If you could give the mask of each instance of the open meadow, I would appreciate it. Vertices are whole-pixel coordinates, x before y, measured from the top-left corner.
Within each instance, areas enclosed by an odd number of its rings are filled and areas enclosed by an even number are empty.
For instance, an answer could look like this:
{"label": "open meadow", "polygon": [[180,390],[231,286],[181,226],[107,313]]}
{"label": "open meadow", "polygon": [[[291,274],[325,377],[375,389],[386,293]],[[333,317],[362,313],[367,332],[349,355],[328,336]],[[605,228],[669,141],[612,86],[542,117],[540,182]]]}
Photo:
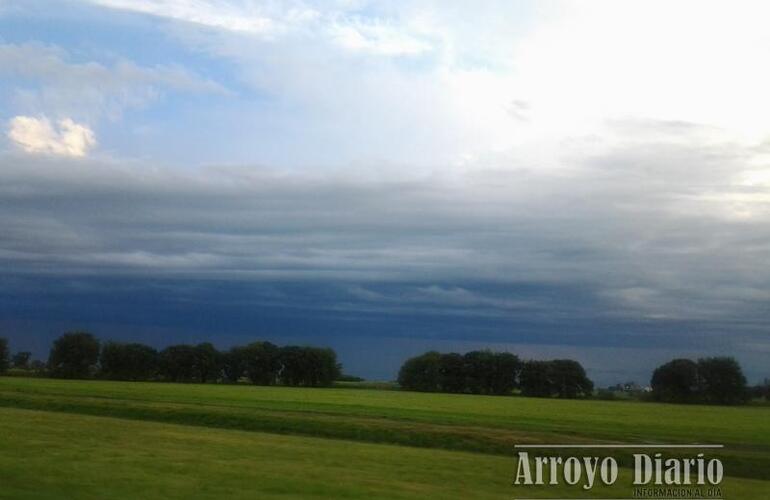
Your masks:
{"label": "open meadow", "polygon": [[[366,389],[328,389],[58,380],[8,377],[0,379],[0,476],[3,498],[256,498],[278,497],[299,498],[478,498],[553,497],[561,490],[513,487],[515,444],[573,443],[724,443],[725,449],[708,455],[721,457],[725,465],[724,498],[766,498],[770,488],[770,409],[766,407],[719,407],[667,405],[646,403],[436,394]],[[629,497],[630,471],[621,466],[621,478],[613,488],[593,489],[592,495]],[[590,497],[576,488],[566,493],[573,497]],[[623,466],[628,453],[614,451]]]}

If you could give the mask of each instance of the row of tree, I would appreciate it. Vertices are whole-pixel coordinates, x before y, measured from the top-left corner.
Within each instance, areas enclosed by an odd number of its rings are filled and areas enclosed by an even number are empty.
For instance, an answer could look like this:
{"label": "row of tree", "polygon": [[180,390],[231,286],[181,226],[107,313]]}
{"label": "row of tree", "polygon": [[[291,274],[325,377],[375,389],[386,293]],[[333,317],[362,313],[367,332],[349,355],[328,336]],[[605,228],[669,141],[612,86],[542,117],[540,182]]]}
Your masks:
{"label": "row of tree", "polygon": [[[256,342],[220,353],[211,343],[172,345],[160,351],[139,343],[100,342],[91,333],[75,332],[63,335],[54,342],[47,364],[31,360],[30,352],[19,352],[10,357],[7,340],[0,337],[0,374],[12,366],[62,378],[101,378],[117,380],[163,380],[177,382],[236,382],[245,379],[256,385],[327,386],[341,377],[334,350],[325,348],[290,346],[279,347],[268,342]],[[416,391],[507,395],[518,389],[524,396],[574,398],[590,396],[594,387],[579,362],[566,359],[547,361],[521,361],[514,353],[486,351],[470,351],[466,354],[430,352],[408,359],[400,369],[398,381],[402,388]],[[679,403],[742,404],[753,397],[770,399],[770,383],[748,389],[742,369],[735,359],[728,357],[711,357],[696,360],[676,359],[656,368],[651,379],[652,398],[659,401]]]}
{"label": "row of tree", "polygon": [[431,351],[409,359],[403,364],[399,372],[398,381],[402,388],[416,391],[508,395],[518,388],[525,396],[573,398],[588,396],[593,393],[593,384],[587,377],[584,369],[577,361],[571,360],[533,361],[522,362],[516,355],[506,352],[494,352],[485,350],[469,352],[463,355],[456,353],[442,353]]}
{"label": "row of tree", "polygon": [[679,403],[699,403],[729,405],[746,403],[752,396],[752,392],[748,389],[746,379],[739,364],[733,357],[710,357],[698,359],[697,362],[689,359],[675,359],[659,367],[654,371],[651,382],[653,398],[659,401]]}
{"label": "row of tree", "polygon": [[[333,349],[299,346],[289,346],[279,347],[268,342],[256,342],[243,346],[236,346],[225,352],[218,351],[211,343],[171,345],[160,351],[141,343],[123,343],[110,341],[103,344],[94,336],[85,332],[72,332],[63,335],[54,341],[46,368],[46,375],[58,378],[98,378],[135,381],[158,380],[177,382],[236,382],[244,378],[257,385],[328,386],[340,375],[340,367]],[[9,357],[7,343],[4,339],[0,339],[0,371],[7,367]]]}

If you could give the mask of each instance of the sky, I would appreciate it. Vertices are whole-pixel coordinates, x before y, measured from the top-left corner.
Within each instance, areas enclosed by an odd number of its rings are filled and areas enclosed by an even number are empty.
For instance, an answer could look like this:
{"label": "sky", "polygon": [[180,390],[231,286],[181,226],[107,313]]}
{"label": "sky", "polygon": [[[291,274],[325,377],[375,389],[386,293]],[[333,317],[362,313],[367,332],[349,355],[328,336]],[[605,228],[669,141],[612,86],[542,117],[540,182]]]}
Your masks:
{"label": "sky", "polygon": [[456,1],[56,0],[0,1],[0,331],[14,351],[28,350],[45,360],[51,340],[67,330],[85,329],[104,339],[145,342],[159,348],[172,343],[210,341],[222,349],[256,340],[330,346],[337,350],[346,372],[374,379],[392,380],[404,358],[426,351],[506,350],[528,359],[577,358],[597,383],[648,382],[654,367],[673,358],[730,355],[739,359],[751,383],[770,376],[770,88],[768,5],[765,1]]}

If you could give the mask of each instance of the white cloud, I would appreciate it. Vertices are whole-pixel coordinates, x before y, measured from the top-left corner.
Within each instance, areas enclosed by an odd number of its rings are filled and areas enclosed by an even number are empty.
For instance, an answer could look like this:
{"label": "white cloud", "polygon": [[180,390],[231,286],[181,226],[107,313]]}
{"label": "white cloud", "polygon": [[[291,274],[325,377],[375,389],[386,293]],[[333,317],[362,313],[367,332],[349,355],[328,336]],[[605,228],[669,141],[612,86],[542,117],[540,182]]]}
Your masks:
{"label": "white cloud", "polygon": [[516,85],[522,99],[532,102],[533,124],[541,132],[565,134],[594,129],[597,123],[617,116],[684,121],[713,125],[746,140],[759,142],[770,133],[770,101],[764,97],[770,81],[770,68],[761,63],[770,47],[764,20],[770,15],[768,2],[740,1],[729,3],[694,1],[665,2],[651,0],[642,2],[598,1],[563,5],[557,18],[539,25],[518,47],[512,58],[519,76]]}
{"label": "white cloud", "polygon": [[329,30],[332,40],[339,46],[349,51],[388,56],[408,56],[417,55],[432,50],[432,45],[427,41],[416,37],[396,27],[381,23],[366,23],[359,21],[348,21],[334,23]]}
{"label": "white cloud", "polygon": [[71,117],[76,120],[94,122],[105,116],[114,119],[118,118],[125,109],[139,107],[159,97],[165,89],[189,93],[228,94],[227,90],[220,85],[178,66],[163,66],[145,67],[123,59],[107,64],[95,62],[72,62],[69,52],[59,47],[30,43],[26,44],[0,44],[0,75],[21,79],[15,90],[15,105],[26,113]]}
{"label": "white cloud", "polygon": [[62,119],[55,124],[45,117],[17,116],[9,121],[8,137],[13,143],[28,153],[37,153],[77,157],[85,156],[90,149],[96,145],[96,141],[93,131],[86,125],[77,123],[68,118]]}
{"label": "white cloud", "polygon": [[253,5],[235,5],[224,2],[219,2],[172,0],[158,1],[136,0],[90,0],[94,3],[107,7],[132,11],[194,23],[206,26],[225,29],[233,31],[263,34],[269,34],[277,29],[276,23]]}
{"label": "white cloud", "polygon": [[[598,138],[594,145],[606,151],[618,145],[601,128],[609,120],[634,118],[706,124],[742,141],[757,142],[770,134],[770,101],[764,97],[770,81],[768,66],[759,63],[770,48],[763,20],[768,16],[767,2],[660,2],[484,2],[471,5],[454,2],[321,2],[310,0],[259,2],[244,0],[90,0],[97,5],[162,17],[163,36],[170,36],[196,50],[232,61],[236,80],[250,87],[271,105],[227,115],[234,127],[232,151],[259,141],[238,132],[263,127],[280,131],[279,139],[302,147],[276,148],[272,137],[248,150],[256,162],[311,165],[379,161],[446,169],[448,165],[468,165],[464,160],[515,151],[518,165],[557,167],[566,141],[593,135]],[[667,137],[676,137],[676,131],[665,130]]]}
{"label": "white cloud", "polygon": [[138,0],[91,0],[92,2],[105,7],[132,11],[155,16],[258,37],[264,39],[273,39],[292,32],[300,32],[329,39],[338,47],[346,50],[376,55],[393,56],[415,55],[431,50],[431,45],[407,27],[390,21],[377,19],[369,20],[359,16],[347,15],[356,5],[325,5],[322,12],[301,2],[287,2],[274,5],[267,3],[258,4],[240,1],[200,0],[195,1],[163,0],[156,1]]}

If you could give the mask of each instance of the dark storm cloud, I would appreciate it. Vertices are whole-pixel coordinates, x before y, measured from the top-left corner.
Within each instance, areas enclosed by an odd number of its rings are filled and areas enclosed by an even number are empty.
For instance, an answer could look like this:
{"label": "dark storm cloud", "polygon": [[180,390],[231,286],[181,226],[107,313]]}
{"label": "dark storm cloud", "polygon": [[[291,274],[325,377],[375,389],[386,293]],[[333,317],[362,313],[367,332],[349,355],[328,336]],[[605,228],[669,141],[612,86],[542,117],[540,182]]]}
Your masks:
{"label": "dark storm cloud", "polygon": [[767,331],[770,272],[766,265],[770,244],[767,186],[743,182],[766,152],[705,139],[703,130],[686,124],[614,123],[613,129],[623,139],[597,155],[589,148],[566,148],[560,160],[565,167],[547,171],[495,168],[507,159],[489,160],[489,166],[465,173],[377,178],[351,172],[312,174],[257,168],[215,167],[192,171],[105,160],[67,160],[5,155],[0,161],[0,294],[4,319],[133,325],[134,331],[162,327],[236,335],[260,324],[259,330],[299,337],[311,331],[322,337],[408,338],[417,343],[430,339],[474,345],[496,343],[607,348],[692,348],[767,356],[770,350]]}

